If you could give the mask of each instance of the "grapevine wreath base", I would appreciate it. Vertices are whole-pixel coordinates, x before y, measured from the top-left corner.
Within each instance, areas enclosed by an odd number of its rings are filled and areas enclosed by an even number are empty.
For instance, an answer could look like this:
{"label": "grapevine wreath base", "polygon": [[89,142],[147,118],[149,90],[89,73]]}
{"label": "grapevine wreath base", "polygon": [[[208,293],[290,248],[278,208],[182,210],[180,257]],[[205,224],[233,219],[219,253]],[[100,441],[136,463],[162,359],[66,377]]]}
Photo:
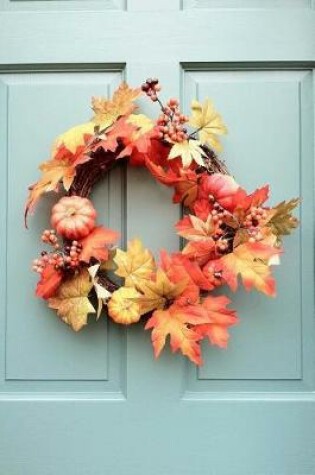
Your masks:
{"label": "grapevine wreath base", "polygon": [[[144,320],[146,329],[152,330],[152,341],[155,355],[159,356],[169,336],[172,351],[179,350],[197,365],[202,364],[200,341],[206,338],[211,344],[226,348],[229,336],[228,329],[239,321],[236,312],[227,308],[230,300],[225,296],[213,296],[210,291],[225,284],[236,292],[239,278],[246,290],[255,289],[269,296],[275,296],[275,282],[271,273],[271,265],[278,263],[282,236],[291,232],[299,224],[291,211],[299,204],[296,198],[273,207],[265,205],[269,194],[268,184],[249,194],[238,185],[216,153],[221,149],[219,136],[226,133],[226,126],[208,98],[203,104],[193,100],[189,117],[183,114],[176,99],[170,99],[164,106],[159,97],[160,85],[158,79],[149,79],[138,89],[133,89],[123,82],[110,99],[92,98],[94,115],[90,121],[69,130],[56,139],[50,159],[40,165],[41,177],[30,189],[26,206],[25,219],[44,193],[62,191],[63,195],[53,207],[51,214],[51,229],[45,229],[40,239],[51,248],[33,261],[33,269],[41,276],[36,288],[36,295],[43,298],[64,322],[77,331],[87,324],[89,314],[95,314],[98,320],[104,307],[109,317],[117,323],[127,325]],[[175,225],[176,231],[186,241],[182,251],[169,254],[162,249],[158,262],[138,238],[131,240],[125,251],[117,248],[118,233],[97,223],[97,213],[89,197],[94,185],[114,167],[122,164],[146,167],[157,181],[174,189],[173,202],[182,204],[184,215]],[[135,100],[142,94],[158,104],[161,110],[156,122],[144,115],[136,112]]]}

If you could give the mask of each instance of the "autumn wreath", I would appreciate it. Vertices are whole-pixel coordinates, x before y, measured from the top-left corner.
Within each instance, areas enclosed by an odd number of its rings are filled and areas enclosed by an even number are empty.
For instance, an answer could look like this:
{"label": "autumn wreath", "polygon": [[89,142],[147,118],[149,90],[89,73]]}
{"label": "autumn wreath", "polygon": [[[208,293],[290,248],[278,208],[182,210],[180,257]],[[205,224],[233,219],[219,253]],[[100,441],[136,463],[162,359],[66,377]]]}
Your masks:
{"label": "autumn wreath", "polygon": [[[33,261],[33,270],[41,274],[35,294],[45,299],[63,321],[77,331],[87,324],[89,314],[95,313],[98,320],[104,306],[109,317],[117,323],[128,325],[137,322],[143,317],[146,329],[152,329],[152,341],[156,357],[162,351],[169,335],[172,351],[179,350],[198,366],[202,363],[200,341],[207,337],[212,345],[226,347],[229,338],[228,328],[238,322],[236,312],[227,308],[230,301],[226,296],[213,296],[210,291],[226,283],[235,292],[240,277],[246,290],[255,289],[269,296],[275,296],[275,282],[271,274],[271,266],[279,260],[282,236],[289,233],[299,224],[291,212],[298,205],[298,198],[270,207],[265,205],[270,189],[267,185],[249,194],[238,185],[216,153],[221,148],[219,136],[226,133],[226,126],[208,98],[203,104],[193,100],[189,117],[183,114],[176,99],[170,99],[164,106],[159,97],[160,85],[158,79],[149,79],[138,89],[133,89],[123,82],[110,99],[92,98],[94,115],[90,121],[69,130],[56,139],[50,159],[39,166],[43,176],[31,187],[26,205],[25,219],[44,193],[62,191],[63,195],[53,207],[51,213],[51,229],[44,230],[41,240],[52,248]],[[131,166],[144,166],[161,183],[174,189],[173,203],[181,203],[184,211],[183,216],[175,225],[177,232],[185,241],[183,250],[170,254],[162,249],[158,262],[138,238],[130,241],[125,251],[114,246],[119,237],[117,232],[96,223],[97,213],[89,197],[94,185],[115,166],[126,162]],[[142,93],[158,104],[161,110],[156,122],[142,114],[135,114],[135,101]]]}

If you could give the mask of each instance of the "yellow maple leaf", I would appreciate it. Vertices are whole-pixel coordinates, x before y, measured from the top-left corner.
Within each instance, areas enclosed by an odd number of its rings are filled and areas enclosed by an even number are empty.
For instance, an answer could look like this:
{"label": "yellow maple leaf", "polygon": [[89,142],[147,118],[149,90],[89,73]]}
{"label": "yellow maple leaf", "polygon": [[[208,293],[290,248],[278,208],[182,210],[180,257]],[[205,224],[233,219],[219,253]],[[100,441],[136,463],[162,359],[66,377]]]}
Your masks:
{"label": "yellow maple leaf", "polygon": [[128,325],[136,322],[140,320],[141,314],[140,309],[140,305],[137,300],[140,295],[135,288],[129,287],[121,287],[113,293],[111,298],[108,304],[108,312],[110,317],[117,323]]}
{"label": "yellow maple leaf", "polygon": [[220,114],[216,111],[212,102],[207,98],[202,105],[199,101],[194,100],[191,105],[192,113],[191,118],[190,116],[189,124],[197,129],[200,141],[203,143],[208,144],[215,149],[219,151],[223,148],[217,136],[222,135],[227,133],[227,129]]}
{"label": "yellow maple leaf", "polygon": [[188,284],[188,280],[182,280],[176,283],[173,283],[162,269],[158,269],[154,279],[144,281],[137,286],[142,293],[137,300],[141,308],[141,315],[155,309],[163,309],[167,300],[171,300],[183,293]]}
{"label": "yellow maple leaf", "polygon": [[64,145],[71,153],[75,153],[76,149],[81,145],[85,145],[85,141],[84,137],[87,135],[94,135],[94,130],[95,124],[92,122],[87,122],[82,124],[75,126],[71,128],[62,134],[58,136],[54,142],[52,149],[52,154],[53,158],[60,145]]}
{"label": "yellow maple leaf", "polygon": [[95,114],[92,119],[93,123],[103,129],[108,127],[114,123],[120,116],[131,114],[137,106],[134,103],[135,99],[140,95],[141,91],[139,88],[135,89],[129,87],[126,83],[122,83],[114,93],[112,99],[108,99],[100,97],[92,97],[92,108]]}
{"label": "yellow maple leaf", "polygon": [[135,140],[142,136],[144,134],[148,132],[153,129],[154,125],[153,121],[143,114],[132,114],[128,117],[127,122],[135,126],[137,129],[132,135],[132,139]]}
{"label": "yellow maple leaf", "polygon": [[202,157],[206,155],[205,154],[200,146],[201,142],[197,140],[192,139],[190,140],[185,140],[181,142],[173,144],[168,157],[169,160],[180,157],[182,159],[183,167],[187,169],[194,160],[198,165],[205,165]]}
{"label": "yellow maple leaf", "polygon": [[54,297],[49,299],[48,302],[49,307],[56,310],[59,317],[75,331],[78,331],[87,324],[87,318],[89,313],[95,313],[95,309],[88,298],[88,296],[93,286],[93,282],[91,280],[87,269],[82,269],[79,274],[74,276],[62,283]]}
{"label": "yellow maple leaf", "polygon": [[142,243],[138,238],[128,242],[127,251],[124,251],[117,249],[114,261],[118,267],[115,272],[118,276],[125,278],[125,287],[136,287],[141,282],[149,280],[152,274],[156,270],[156,265],[153,256],[150,251],[144,248]]}

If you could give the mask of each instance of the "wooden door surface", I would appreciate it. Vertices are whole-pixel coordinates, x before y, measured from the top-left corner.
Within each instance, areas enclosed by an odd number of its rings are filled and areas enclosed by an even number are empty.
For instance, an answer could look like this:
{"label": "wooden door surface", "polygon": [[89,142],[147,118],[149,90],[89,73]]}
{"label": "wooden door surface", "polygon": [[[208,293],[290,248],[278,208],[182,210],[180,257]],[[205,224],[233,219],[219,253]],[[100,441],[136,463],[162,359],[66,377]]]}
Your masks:
{"label": "wooden door surface", "polygon": [[[315,370],[313,198],[314,174],[314,2],[307,0],[0,0],[0,269],[0,475],[315,475]],[[35,279],[29,270],[32,257],[37,254],[40,231],[45,228],[51,199],[44,199],[28,230],[24,230],[23,211],[27,186],[37,179],[36,165],[48,157],[52,139],[67,128],[90,117],[89,102],[91,95],[109,95],[123,78],[135,87],[149,76],[157,76],[162,84],[164,97],[179,96],[187,113],[191,99],[211,97],[230,128],[225,140],[223,156],[240,183],[251,190],[264,183],[271,183],[274,204],[291,196],[302,196],[301,227],[286,243],[286,252],[276,273],[279,294],[276,299],[240,292],[232,297],[242,322],[232,330],[232,337],[228,350],[204,347],[204,365],[199,369],[166,351],[157,362],[153,358],[149,334],[138,325],[124,330],[103,319],[76,334],[64,326],[33,294]],[[122,232],[124,242],[139,235],[150,249],[178,249],[179,244],[173,226],[181,210],[171,203],[169,190],[159,185],[142,169],[115,170],[95,191],[94,197],[102,222]],[[151,116],[154,106],[143,101],[141,108]]]}

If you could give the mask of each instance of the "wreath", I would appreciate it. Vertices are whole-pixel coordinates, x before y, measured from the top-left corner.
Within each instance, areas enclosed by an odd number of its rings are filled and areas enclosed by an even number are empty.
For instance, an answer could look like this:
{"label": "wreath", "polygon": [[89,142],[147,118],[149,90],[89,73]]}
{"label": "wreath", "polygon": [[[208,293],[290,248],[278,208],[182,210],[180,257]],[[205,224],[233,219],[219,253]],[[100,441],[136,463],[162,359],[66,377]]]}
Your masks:
{"label": "wreath", "polygon": [[[178,100],[173,98],[163,105],[159,96],[160,86],[158,79],[149,79],[139,88],[131,88],[125,83],[121,84],[110,99],[92,98],[93,117],[90,121],[72,128],[57,138],[52,149],[51,158],[40,165],[41,178],[30,187],[25,210],[25,220],[43,194],[62,191],[63,195],[51,210],[50,229],[44,229],[41,240],[51,248],[41,252],[31,268],[41,276],[36,288],[36,295],[46,300],[50,308],[55,309],[62,321],[77,331],[88,323],[88,314],[94,314],[99,319],[103,307],[114,322],[125,325],[143,321],[151,333],[155,356],[159,356],[169,338],[172,352],[179,350],[197,365],[202,364],[200,342],[204,339],[221,348],[226,347],[229,339],[228,329],[239,321],[235,311],[228,308],[230,301],[225,295],[211,295],[211,291],[225,284],[236,292],[240,280],[247,291],[255,289],[269,296],[276,296],[275,281],[271,273],[271,266],[280,262],[282,236],[290,233],[299,223],[292,213],[300,199],[284,201],[273,207],[265,205],[269,194],[268,184],[249,194],[230,175],[225,164],[217,155],[221,148],[219,137],[227,132],[226,126],[210,100],[192,102],[190,117],[182,113]],[[112,169],[122,164],[145,167],[157,181],[174,189],[173,202],[182,205],[182,218],[175,225],[176,231],[184,240],[183,250],[173,253],[162,250],[158,261],[138,238],[131,240],[124,251],[116,246],[120,233],[96,223],[97,213],[89,197],[94,185]],[[142,94],[159,105],[160,114],[155,121],[136,111],[136,101]]]}

